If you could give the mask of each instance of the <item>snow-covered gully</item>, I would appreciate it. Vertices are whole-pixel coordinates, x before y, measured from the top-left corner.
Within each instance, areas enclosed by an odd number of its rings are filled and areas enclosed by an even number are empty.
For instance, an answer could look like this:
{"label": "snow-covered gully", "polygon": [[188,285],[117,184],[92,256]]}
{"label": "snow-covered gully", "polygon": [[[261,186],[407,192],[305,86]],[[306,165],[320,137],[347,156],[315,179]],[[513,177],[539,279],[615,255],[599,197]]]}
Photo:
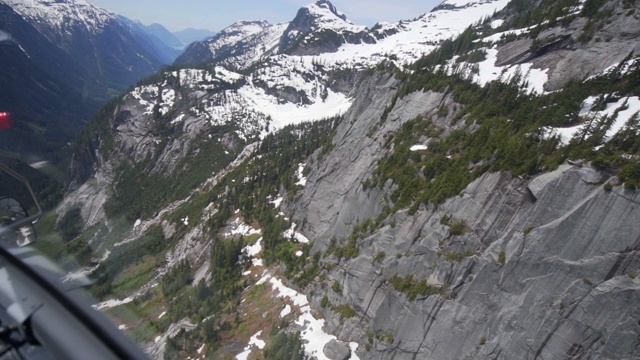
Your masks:
{"label": "snow-covered gully", "polygon": [[[244,272],[245,276],[253,276],[257,281],[246,290],[266,283],[273,291],[273,296],[285,301],[286,305],[280,312],[280,319],[293,313],[297,315],[291,323],[300,331],[300,336],[307,356],[321,360],[328,360],[323,351],[324,347],[332,340],[336,340],[336,336],[329,334],[324,331],[325,320],[314,316],[312,309],[306,295],[302,294],[286,285],[284,280],[272,269],[264,268],[261,256],[262,250],[262,237],[256,243],[245,248],[246,254],[251,257],[253,266],[250,271]],[[236,360],[247,360],[252,352],[258,349],[263,349],[266,345],[261,336],[264,330],[260,330],[252,336],[244,350],[236,356]],[[353,342],[349,344],[352,353],[351,359],[360,360],[355,351],[359,348],[357,343]],[[294,233],[293,237],[296,238],[298,234],[291,229],[286,232]]]}

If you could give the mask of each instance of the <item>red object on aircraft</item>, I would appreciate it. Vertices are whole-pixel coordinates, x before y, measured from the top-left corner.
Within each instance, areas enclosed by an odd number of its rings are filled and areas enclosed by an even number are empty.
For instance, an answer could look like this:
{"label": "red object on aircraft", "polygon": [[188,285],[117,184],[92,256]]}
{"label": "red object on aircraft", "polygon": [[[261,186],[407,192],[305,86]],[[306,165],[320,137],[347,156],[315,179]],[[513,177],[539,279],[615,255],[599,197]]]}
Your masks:
{"label": "red object on aircraft", "polygon": [[11,118],[11,114],[7,112],[0,112],[0,130],[10,129],[12,126]]}

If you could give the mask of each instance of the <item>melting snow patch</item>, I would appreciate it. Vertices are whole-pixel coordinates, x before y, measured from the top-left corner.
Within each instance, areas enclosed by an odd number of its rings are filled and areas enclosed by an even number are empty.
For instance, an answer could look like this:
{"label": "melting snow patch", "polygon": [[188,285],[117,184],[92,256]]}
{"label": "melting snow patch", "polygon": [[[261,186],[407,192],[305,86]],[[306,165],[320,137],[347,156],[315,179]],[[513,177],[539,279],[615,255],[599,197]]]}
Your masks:
{"label": "melting snow patch", "polygon": [[356,352],[359,346],[359,344],[355,342],[351,342],[350,341],[349,346],[352,352],[351,355],[351,359],[354,360],[360,360],[360,359],[356,354]]}
{"label": "melting snow patch", "polygon": [[263,274],[263,277],[257,281],[255,285],[261,285],[268,281],[270,278],[270,276],[266,275],[264,275],[265,272],[266,274],[266,270]]}
{"label": "melting snow patch", "polygon": [[171,125],[174,125],[179,123],[184,119],[185,115],[186,114],[179,114],[175,119],[170,122]]}
{"label": "melting snow patch", "polygon": [[133,228],[134,226],[134,229],[141,225],[141,221],[142,220],[138,219],[135,222]]}
{"label": "melting snow patch", "polygon": [[295,252],[295,254],[297,257],[301,257],[303,254],[303,252],[299,250]]}
{"label": "melting snow patch", "polygon": [[[262,238],[259,238],[254,245],[250,245],[246,247],[242,250],[246,255],[252,258],[252,265],[255,266],[263,266],[263,260],[259,258],[255,258],[255,256],[259,254],[262,250]],[[251,271],[247,271],[242,274],[245,276],[251,274]]]}
{"label": "melting snow patch", "polygon": [[548,80],[548,69],[533,69],[531,63],[526,63],[515,66],[496,66],[498,50],[496,47],[490,49],[486,49],[486,60],[478,64],[478,73],[473,75],[473,81],[482,86],[492,81],[496,80],[507,81],[514,76],[518,75],[522,76],[522,82],[527,81],[527,91],[538,93],[544,93],[544,85]]}
{"label": "melting snow patch", "polygon": [[287,304],[284,309],[280,312],[280,318],[283,318],[288,315],[292,312],[292,310],[291,306]]}
{"label": "melting snow patch", "polygon": [[205,345],[204,343],[197,351],[198,354],[201,354],[204,349]]}
{"label": "melting snow patch", "polygon": [[335,93],[331,89],[327,89],[327,95],[325,99],[315,99],[316,101],[309,105],[300,105],[287,102],[282,104],[276,97],[269,95],[261,88],[246,86],[238,90],[238,94],[245,99],[247,106],[255,110],[272,118],[270,129],[277,130],[282,128],[290,124],[298,124],[305,121],[318,120],[345,113],[350,107],[353,100],[340,93]]}
{"label": "melting snow patch", "polygon": [[228,226],[232,229],[226,233],[227,236],[238,235],[247,236],[255,234],[259,234],[262,232],[258,229],[255,229],[249,225],[242,223],[238,217],[233,223]]}
{"label": "melting snow patch", "polygon": [[259,331],[259,332],[255,334],[251,337],[249,342],[247,346],[245,347],[244,351],[236,356],[236,359],[241,360],[246,360],[252,351],[253,346],[260,348],[258,349],[262,349],[265,347],[266,343],[262,340],[261,340],[257,338],[261,335],[262,331]]}
{"label": "melting snow patch", "polygon": [[160,319],[164,316],[165,316],[167,312],[165,311],[161,313],[158,317],[158,319]]}
{"label": "melting snow patch", "polygon": [[133,297],[128,297],[122,300],[116,300],[114,299],[108,300],[96,305],[93,305],[94,308],[98,310],[102,310],[103,309],[116,307],[121,305],[129,303],[133,301]]}
{"label": "melting snow patch", "polygon": [[[589,97],[584,101],[582,110],[580,116],[590,119],[601,119],[613,116],[617,113],[617,117],[613,121],[611,125],[605,134],[604,141],[608,141],[619,132],[624,129],[626,124],[637,114],[640,112],[640,98],[636,96],[620,98],[617,102],[607,104],[606,110],[600,111],[589,111],[598,97]],[[568,145],[572,138],[577,134],[583,131],[588,124],[584,123],[576,126],[565,128],[544,127],[544,138],[558,137],[562,146]]]}
{"label": "melting snow patch", "polygon": [[297,225],[294,223],[292,223],[291,228],[287,230],[282,234],[286,238],[290,238],[294,240],[299,243],[309,243],[309,239],[307,238],[303,235],[295,231],[295,229]]}
{"label": "melting snow patch", "polygon": [[184,218],[180,220],[184,223],[185,226],[187,226],[189,225],[189,217],[187,216]]}
{"label": "melting snow patch", "polygon": [[306,185],[307,180],[303,173],[304,172],[305,164],[300,163],[296,172],[296,176],[298,179],[298,183],[297,181],[295,185],[299,185],[304,186]]}
{"label": "melting snow patch", "polygon": [[[502,38],[507,36],[512,35],[518,36],[523,34],[528,33],[538,25],[533,26],[528,28],[510,30],[503,32],[497,33],[479,40],[475,40],[474,42],[483,42],[494,43],[501,40]],[[495,29],[502,25],[500,24],[499,26],[493,27],[494,22],[502,20],[497,20],[492,23],[492,27]]]}
{"label": "melting snow patch", "polygon": [[280,197],[276,199],[270,202],[270,203],[274,204],[275,209],[276,208],[280,208],[279,207],[281,204],[283,200],[283,197]]}
{"label": "melting snow patch", "polygon": [[123,324],[122,324],[118,326],[118,329],[123,331],[127,329],[127,326]]}
{"label": "melting snow patch", "polygon": [[[294,323],[302,328],[301,337],[306,354],[311,357],[315,357],[319,360],[329,359],[323,353],[324,346],[330,341],[337,338],[323,331],[325,320],[321,319],[317,319],[313,316],[306,296],[284,285],[280,279],[271,276],[265,273],[258,283],[264,283],[268,281],[272,284],[272,288],[278,291],[280,297],[289,298],[293,303],[302,313]],[[350,343],[350,348],[354,351],[358,348],[358,343]],[[286,312],[289,305],[288,305],[281,312],[281,316],[287,316],[282,314]],[[356,360],[360,360],[354,352],[351,358]]]}
{"label": "melting snow patch", "polygon": [[429,148],[425,145],[415,145],[410,148],[410,151],[417,151],[426,150]]}

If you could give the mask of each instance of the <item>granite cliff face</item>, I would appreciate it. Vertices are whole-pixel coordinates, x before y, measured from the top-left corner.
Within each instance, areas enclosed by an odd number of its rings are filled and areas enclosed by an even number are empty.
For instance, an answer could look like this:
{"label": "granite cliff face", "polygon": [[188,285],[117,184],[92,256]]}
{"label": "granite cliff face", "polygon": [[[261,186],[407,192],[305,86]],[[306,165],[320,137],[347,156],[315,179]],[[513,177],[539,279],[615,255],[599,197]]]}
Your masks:
{"label": "granite cliff face", "polygon": [[[324,314],[330,328],[342,341],[366,344],[368,351],[357,352],[362,359],[572,359],[601,358],[634,359],[639,357],[640,313],[635,305],[640,298],[640,281],[637,276],[640,265],[640,230],[636,225],[640,212],[638,191],[625,188],[617,177],[582,163],[566,163],[553,171],[532,177],[518,177],[506,172],[489,172],[476,179],[458,195],[439,205],[422,204],[415,213],[405,209],[387,217],[379,228],[357,242],[358,255],[350,258],[332,256],[330,249],[367,220],[376,218],[384,211],[385,201],[395,186],[390,180],[381,188],[364,186],[382,157],[389,151],[388,140],[406,122],[419,116],[430,117],[445,134],[462,125],[450,123],[456,113],[438,114],[438,108],[457,108],[450,94],[418,90],[394,101],[396,90],[401,84],[391,75],[376,75],[363,84],[352,107],[337,130],[332,151],[311,161],[312,167],[305,189],[287,207],[308,237],[316,239],[313,250],[325,254],[323,278],[309,289],[313,302]],[[626,42],[636,36],[637,18],[621,12],[596,37],[613,32],[618,34],[607,42],[576,42],[577,34],[563,39],[571,29],[583,28],[585,19],[578,19],[565,28],[550,28],[541,34],[558,36],[558,45],[527,55],[536,67],[545,66],[551,69],[545,88],[557,90],[581,74],[594,75],[619,62],[637,45]],[[514,58],[518,47],[530,51],[531,39],[522,39],[497,45],[498,59]],[[429,291],[412,295],[397,290],[393,279],[423,280]],[[347,304],[356,314],[346,319],[334,306]],[[620,35],[621,24],[631,22],[626,31],[636,35]],[[454,231],[453,224],[463,226]]]}
{"label": "granite cliff face", "polygon": [[[327,274],[328,282],[318,284],[313,290],[318,306],[322,294],[330,293],[329,300],[335,304],[349,303],[358,313],[357,318],[341,322],[338,314],[324,311],[331,328],[344,340],[366,343],[369,332],[391,334],[393,341],[374,341],[374,351],[363,354],[364,358],[383,359],[559,358],[577,356],[632,359],[638,356],[638,311],[633,305],[640,297],[640,283],[635,277],[640,261],[638,257],[640,233],[635,224],[639,209],[637,193],[620,187],[605,191],[602,184],[612,180],[589,167],[566,165],[554,172],[525,180],[503,173],[487,174],[468,186],[462,194],[440,206],[421,208],[413,217],[402,211],[390,219],[395,225],[387,225],[360,242],[360,256],[348,261],[328,260],[337,266]],[[388,280],[396,275],[425,279],[430,286],[447,289],[445,295],[418,296],[414,301],[395,291]],[[465,234],[454,235],[440,220],[444,216],[466,223]],[[334,279],[341,283],[342,291],[338,294],[326,290]],[[352,203],[350,208],[366,208],[368,202]],[[452,260],[444,254],[466,254]],[[342,207],[341,216],[348,217],[349,208]],[[327,241],[316,243],[316,247],[329,246]],[[379,253],[385,253],[384,259],[375,261]]]}

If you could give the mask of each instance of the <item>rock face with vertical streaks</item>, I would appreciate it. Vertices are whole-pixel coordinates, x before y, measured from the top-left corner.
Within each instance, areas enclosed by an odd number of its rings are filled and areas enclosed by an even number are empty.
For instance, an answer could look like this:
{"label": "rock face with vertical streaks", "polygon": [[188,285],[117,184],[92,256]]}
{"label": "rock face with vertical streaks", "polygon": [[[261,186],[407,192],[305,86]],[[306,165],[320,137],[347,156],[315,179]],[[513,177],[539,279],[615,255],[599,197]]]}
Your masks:
{"label": "rock face with vertical streaks", "polygon": [[[640,265],[640,230],[634,221],[640,214],[638,194],[619,186],[607,191],[603,189],[604,178],[593,169],[565,166],[554,172],[526,182],[503,173],[487,174],[468,186],[462,196],[450,200],[438,208],[421,208],[413,218],[399,212],[395,217],[396,227],[386,226],[362,241],[358,258],[339,263],[329,276],[342,284],[343,292],[330,297],[333,304],[348,303],[363,317],[358,320],[351,319],[341,324],[337,315],[326,309],[330,326],[346,340],[368,342],[365,330],[378,334],[391,334],[392,342],[374,339],[374,351],[362,354],[364,358],[385,359],[558,358],[558,354],[566,354],[567,358],[594,357],[631,359],[637,357],[640,311],[633,304],[640,300],[640,283],[634,272]],[[426,279],[428,284],[444,291],[442,295],[417,296],[414,300],[396,291],[388,280],[395,275]],[[452,235],[439,220],[443,215],[465,222],[469,230],[463,235]],[[460,260],[448,261],[444,255],[452,252],[469,254]],[[387,254],[379,264],[374,259],[381,250]]]}

